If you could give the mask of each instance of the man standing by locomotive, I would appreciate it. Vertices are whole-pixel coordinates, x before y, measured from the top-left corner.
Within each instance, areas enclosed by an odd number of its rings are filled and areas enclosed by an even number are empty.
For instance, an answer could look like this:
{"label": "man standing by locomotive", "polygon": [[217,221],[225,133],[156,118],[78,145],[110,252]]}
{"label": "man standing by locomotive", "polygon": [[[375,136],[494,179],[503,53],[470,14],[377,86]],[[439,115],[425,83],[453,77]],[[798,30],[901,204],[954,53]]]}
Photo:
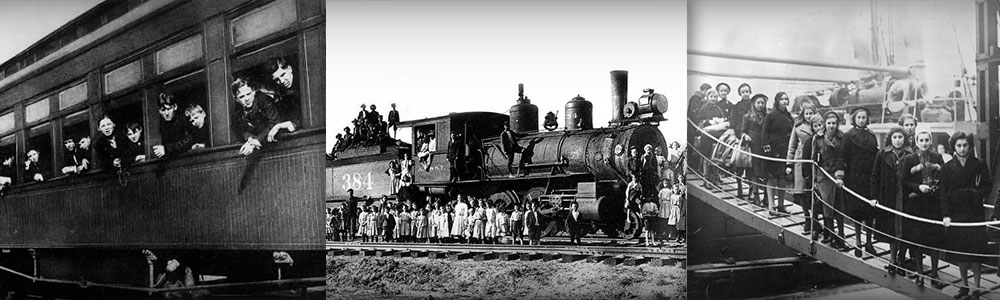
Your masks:
{"label": "man standing by locomotive", "polygon": [[153,153],[158,159],[168,155],[173,156],[185,153],[190,150],[194,142],[194,137],[191,124],[175,117],[178,106],[174,99],[173,95],[166,93],[160,93],[158,102],[159,112],[162,118],[160,123],[159,130],[161,138],[161,144],[153,146]]}
{"label": "man standing by locomotive", "polygon": [[528,228],[529,234],[529,245],[540,245],[541,226],[540,214],[538,210],[537,204],[534,202],[529,202],[529,211],[525,215],[525,223]]}
{"label": "man standing by locomotive", "polygon": [[357,229],[358,222],[357,218],[358,214],[357,210],[358,200],[354,195],[354,190],[349,188],[347,192],[348,194],[344,214],[345,224],[344,228],[345,228],[350,236],[351,240],[355,239],[358,231]]}
{"label": "man standing by locomotive", "polygon": [[[501,135],[501,139],[502,149],[507,158],[507,168],[509,173],[509,177],[513,178],[515,174],[512,167],[515,154],[521,152],[522,148],[518,144],[516,135],[510,128],[509,122],[504,122],[503,126],[504,130]],[[519,172],[523,165],[519,163]]]}
{"label": "man standing by locomotive", "polygon": [[460,135],[453,132],[450,135],[448,147],[447,158],[449,162],[450,170],[449,182],[456,182],[460,180],[461,171],[459,168],[463,165],[459,163],[464,161],[463,143]]}
{"label": "man standing by locomotive", "polygon": [[641,158],[641,166],[639,174],[640,176],[640,184],[645,188],[643,191],[643,201],[650,201],[656,197],[657,191],[656,187],[659,180],[659,174],[658,170],[659,164],[653,150],[653,146],[647,143],[644,147],[644,153]]}

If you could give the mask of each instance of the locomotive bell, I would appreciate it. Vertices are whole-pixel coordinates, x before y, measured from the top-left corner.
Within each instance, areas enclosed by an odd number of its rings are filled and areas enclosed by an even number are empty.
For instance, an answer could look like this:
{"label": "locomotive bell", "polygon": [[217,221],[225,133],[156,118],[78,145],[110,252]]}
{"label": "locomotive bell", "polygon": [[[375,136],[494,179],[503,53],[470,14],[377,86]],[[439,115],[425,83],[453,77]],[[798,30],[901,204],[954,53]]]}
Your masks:
{"label": "locomotive bell", "polygon": [[522,82],[518,86],[519,93],[518,94],[517,104],[511,106],[509,119],[510,121],[510,129],[517,133],[530,132],[538,131],[538,107],[530,103],[530,99],[524,96],[524,86]]}
{"label": "locomotive bell", "polygon": [[578,95],[565,104],[565,122],[567,130],[592,129],[593,127],[592,118],[593,104],[578,94]]}

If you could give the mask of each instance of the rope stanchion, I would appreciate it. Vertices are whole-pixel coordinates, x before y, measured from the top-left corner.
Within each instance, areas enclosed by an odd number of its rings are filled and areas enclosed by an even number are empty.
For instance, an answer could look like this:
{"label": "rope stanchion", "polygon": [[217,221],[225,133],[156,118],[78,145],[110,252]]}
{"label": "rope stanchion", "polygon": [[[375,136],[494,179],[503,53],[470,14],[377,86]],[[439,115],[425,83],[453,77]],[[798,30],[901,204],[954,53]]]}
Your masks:
{"label": "rope stanchion", "polygon": [[[732,149],[732,151],[737,151],[755,158],[777,162],[794,163],[807,163],[813,165],[815,169],[819,169],[823,175],[832,180],[836,178],[830,174],[813,160],[787,159],[776,158],[764,156],[748,152],[729,145],[716,138],[696,125],[690,118],[688,122],[701,133],[703,137],[707,136],[717,143]],[[912,220],[939,225],[944,226],[944,222],[940,220],[933,220],[908,214],[879,204],[877,200],[873,199],[869,199],[846,187],[840,186],[839,188],[851,195],[877,208]],[[982,222],[951,222],[948,226],[955,227],[974,227],[996,225],[1000,225],[1000,221],[986,221]]]}

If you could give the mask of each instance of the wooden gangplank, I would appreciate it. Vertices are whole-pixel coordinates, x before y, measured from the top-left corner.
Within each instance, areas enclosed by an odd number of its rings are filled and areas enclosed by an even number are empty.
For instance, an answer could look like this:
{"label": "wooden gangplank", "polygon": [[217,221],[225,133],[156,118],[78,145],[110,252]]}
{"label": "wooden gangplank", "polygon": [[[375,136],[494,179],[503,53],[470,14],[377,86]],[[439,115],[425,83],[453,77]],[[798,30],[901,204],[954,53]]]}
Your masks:
{"label": "wooden gangplank", "polygon": [[[689,169],[687,181],[688,200],[701,201],[742,223],[751,227],[783,245],[857,277],[916,299],[951,299],[959,292],[960,286],[959,268],[942,260],[939,264],[939,275],[941,280],[948,285],[941,289],[933,287],[927,279],[925,285],[918,285],[915,280],[907,276],[893,274],[887,271],[886,267],[889,263],[889,245],[885,243],[875,243],[876,254],[865,253],[860,257],[855,257],[854,232],[851,222],[845,222],[845,235],[850,250],[842,252],[802,234],[806,219],[800,207],[786,200],[786,210],[791,214],[786,216],[771,216],[766,209],[735,197],[736,185],[734,179],[724,179],[719,187],[709,188],[703,187],[705,180],[698,174]],[[983,288],[989,289],[988,293],[981,295],[981,299],[1000,299],[1000,280],[996,274],[983,274],[981,284]],[[925,270],[930,270],[930,259],[926,255],[924,260]],[[973,284],[971,277],[968,281]],[[988,269],[985,265],[983,271]]]}

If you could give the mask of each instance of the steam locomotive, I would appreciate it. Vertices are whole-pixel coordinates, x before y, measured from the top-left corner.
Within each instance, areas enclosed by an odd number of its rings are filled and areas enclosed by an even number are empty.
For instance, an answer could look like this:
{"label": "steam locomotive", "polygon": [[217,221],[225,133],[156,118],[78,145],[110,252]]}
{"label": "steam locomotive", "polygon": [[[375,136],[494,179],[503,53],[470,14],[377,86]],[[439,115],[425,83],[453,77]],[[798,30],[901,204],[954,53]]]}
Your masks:
{"label": "steam locomotive", "polygon": [[[391,190],[391,178],[384,173],[391,160],[401,159],[407,153],[416,160],[420,150],[405,141],[337,152],[337,158],[328,162],[327,207],[334,207],[349,197],[348,190],[356,197],[381,198],[384,194],[402,200],[408,198],[418,203],[428,195],[451,198],[454,194],[472,195],[509,206],[531,200],[539,201],[549,224],[543,234],[550,235],[560,232],[566,207],[573,201],[578,202],[580,212],[594,234],[599,229],[610,237],[622,235],[625,222],[624,197],[627,180],[628,148],[635,147],[642,153],[643,146],[647,144],[666,150],[667,144],[658,126],[668,108],[668,98],[649,89],[635,102],[626,102],[628,71],[612,71],[612,119],[608,127],[592,128],[593,104],[579,96],[566,103],[565,110],[564,130],[539,131],[538,108],[524,95],[522,84],[517,103],[510,108],[510,115],[488,112],[465,112],[424,119],[400,122],[398,126],[402,132],[409,132],[408,141],[417,141],[419,136],[435,136],[429,155],[424,155],[413,169],[413,184],[398,191]],[[450,180],[450,164],[446,157],[452,133],[461,138],[466,165],[456,181]],[[507,169],[507,157],[502,151],[500,135],[506,122],[516,134],[523,152],[515,154],[514,175]]]}

